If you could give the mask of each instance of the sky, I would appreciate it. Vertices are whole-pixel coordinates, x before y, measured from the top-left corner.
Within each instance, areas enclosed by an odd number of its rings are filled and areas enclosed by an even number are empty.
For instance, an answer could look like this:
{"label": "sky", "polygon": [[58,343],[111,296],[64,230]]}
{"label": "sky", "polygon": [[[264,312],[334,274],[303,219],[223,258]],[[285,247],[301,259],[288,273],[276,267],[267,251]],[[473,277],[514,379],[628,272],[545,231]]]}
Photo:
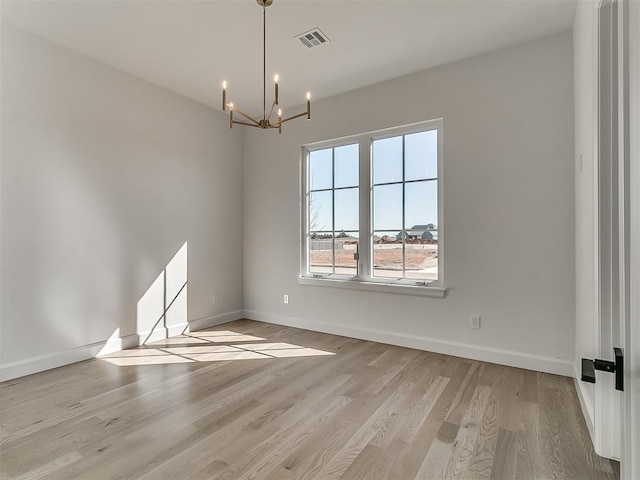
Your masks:
{"label": "sky", "polygon": [[[332,148],[310,152],[309,168],[312,211],[317,213],[314,230],[331,230],[332,218],[332,191],[312,192],[320,189],[331,188],[334,181],[334,188],[349,187],[335,192],[335,231],[357,231],[359,210],[358,187],[358,143],[335,148],[335,173],[332,168]],[[406,181],[419,180],[414,183],[405,183],[405,230],[415,225],[432,223],[438,225],[437,209],[437,130],[426,131],[405,136],[405,160],[404,168]],[[372,173],[373,181],[373,228],[383,234],[394,235],[403,229],[402,220],[402,184],[380,185],[386,183],[401,181],[403,168],[402,153],[402,135],[384,139],[374,140]]]}

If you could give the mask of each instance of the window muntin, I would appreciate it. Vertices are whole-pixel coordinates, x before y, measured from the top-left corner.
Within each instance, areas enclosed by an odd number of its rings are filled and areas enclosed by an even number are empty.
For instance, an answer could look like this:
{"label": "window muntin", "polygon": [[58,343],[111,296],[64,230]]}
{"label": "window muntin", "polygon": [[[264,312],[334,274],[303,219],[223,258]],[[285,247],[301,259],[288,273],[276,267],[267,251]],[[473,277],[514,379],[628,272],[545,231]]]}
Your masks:
{"label": "window muntin", "polygon": [[[304,156],[303,169],[306,189],[303,230],[302,276],[308,276],[388,284],[430,286],[443,290],[442,261],[444,252],[442,242],[442,193],[440,173],[442,169],[442,120],[433,121],[332,141],[323,142],[303,149]],[[324,230],[312,228],[312,218],[317,216],[316,207],[310,204],[313,195],[322,191],[331,192],[331,227]],[[317,172],[315,157],[324,159],[324,172]],[[326,243],[311,245],[312,235],[316,241],[321,233]],[[355,210],[359,209],[359,228],[354,228]],[[347,236],[348,244],[340,245],[339,236]],[[319,261],[319,246],[323,247],[323,260]],[[318,175],[326,180],[322,183],[312,176]],[[354,260],[353,253],[359,253],[359,260]],[[347,255],[344,246],[352,249]],[[349,148],[353,154],[347,155]],[[327,180],[331,176],[331,185]]]}
{"label": "window muntin", "polygon": [[359,213],[359,143],[345,145],[310,151],[308,157],[308,192],[306,196],[306,215],[308,228],[306,237],[308,274],[323,274],[357,276],[357,254],[360,228]]}

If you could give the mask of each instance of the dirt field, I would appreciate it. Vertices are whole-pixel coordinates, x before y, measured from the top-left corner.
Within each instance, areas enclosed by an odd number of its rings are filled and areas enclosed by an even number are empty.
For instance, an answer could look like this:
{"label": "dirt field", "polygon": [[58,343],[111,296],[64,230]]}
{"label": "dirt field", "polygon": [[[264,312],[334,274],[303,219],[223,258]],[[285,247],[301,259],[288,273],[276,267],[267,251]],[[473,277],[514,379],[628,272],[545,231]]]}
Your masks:
{"label": "dirt field", "polygon": [[[406,270],[420,270],[437,266],[437,245],[415,245],[408,244],[406,247],[406,253],[405,257],[406,265]],[[374,267],[390,270],[402,270],[402,245],[375,245],[374,246]],[[332,254],[331,250],[316,250],[311,252],[311,266],[331,266],[332,262]],[[354,250],[336,250],[336,267],[356,267],[356,262],[353,257]]]}

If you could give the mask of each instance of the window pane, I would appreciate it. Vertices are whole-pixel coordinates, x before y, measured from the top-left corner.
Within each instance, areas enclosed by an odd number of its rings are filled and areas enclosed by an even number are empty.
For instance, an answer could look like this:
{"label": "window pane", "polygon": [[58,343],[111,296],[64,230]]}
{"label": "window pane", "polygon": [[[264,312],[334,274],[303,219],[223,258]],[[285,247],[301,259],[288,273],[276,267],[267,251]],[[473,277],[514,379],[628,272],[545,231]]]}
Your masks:
{"label": "window pane", "polygon": [[309,163],[309,180],[310,190],[326,189],[332,187],[332,148],[310,152]]}
{"label": "window pane", "polygon": [[413,235],[416,236],[424,234],[424,238],[431,238],[428,231],[437,229],[438,216],[437,195],[437,181],[434,180],[411,183],[405,184],[405,227],[407,231],[414,230]]}
{"label": "window pane", "polygon": [[350,231],[357,231],[359,227],[359,188],[348,188],[350,189],[338,190],[335,191],[335,230],[338,234],[341,230]]}
{"label": "window pane", "polygon": [[417,180],[437,177],[437,130],[428,131],[412,134],[405,136],[405,180]]}
{"label": "window pane", "polygon": [[373,140],[373,174],[374,184],[402,181],[402,136]]}
{"label": "window pane", "polygon": [[[309,240],[309,273],[315,273],[347,275],[353,276],[357,275],[357,261],[354,256],[357,251],[359,240],[357,231],[353,232],[349,232],[344,231],[336,234],[334,239],[333,234],[321,232],[311,232]],[[335,248],[335,258],[334,255],[334,246]]]}
{"label": "window pane", "polygon": [[387,229],[396,229],[400,230],[402,226],[402,184],[395,185],[375,186],[373,192],[373,201],[374,209],[373,213],[374,223],[374,229],[378,230]]}
{"label": "window pane", "polygon": [[399,235],[399,231],[384,231],[382,232],[375,232],[373,236],[373,277],[403,278],[403,242]]}
{"label": "window pane", "polygon": [[438,245],[436,239],[425,239],[421,240],[407,240],[405,247],[405,277],[410,279],[429,280],[434,281],[438,279]]}
{"label": "window pane", "polygon": [[333,209],[332,200],[332,191],[322,191],[320,192],[313,192],[309,194],[309,231],[332,231],[332,213]]}
{"label": "window pane", "polygon": [[309,240],[309,273],[333,273],[333,234],[329,233],[311,232]]}
{"label": "window pane", "polygon": [[350,187],[359,185],[359,148],[358,144],[354,144],[341,147],[335,148],[335,188]]}
{"label": "window pane", "polygon": [[359,241],[358,236],[358,231],[354,232],[342,232],[336,233],[335,246],[336,250],[335,263],[335,273],[338,274],[356,276],[357,274],[357,261],[354,256],[357,251]]}

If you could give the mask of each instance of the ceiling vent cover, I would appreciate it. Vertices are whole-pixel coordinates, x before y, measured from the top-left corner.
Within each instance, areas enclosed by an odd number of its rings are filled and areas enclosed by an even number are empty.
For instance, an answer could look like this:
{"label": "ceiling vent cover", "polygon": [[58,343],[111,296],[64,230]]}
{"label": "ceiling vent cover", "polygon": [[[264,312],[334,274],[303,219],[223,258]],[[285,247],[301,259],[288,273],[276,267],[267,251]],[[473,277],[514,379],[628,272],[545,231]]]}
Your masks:
{"label": "ceiling vent cover", "polygon": [[317,27],[309,31],[295,36],[305,47],[310,48],[316,47],[320,45],[324,44],[330,41],[326,35]]}

